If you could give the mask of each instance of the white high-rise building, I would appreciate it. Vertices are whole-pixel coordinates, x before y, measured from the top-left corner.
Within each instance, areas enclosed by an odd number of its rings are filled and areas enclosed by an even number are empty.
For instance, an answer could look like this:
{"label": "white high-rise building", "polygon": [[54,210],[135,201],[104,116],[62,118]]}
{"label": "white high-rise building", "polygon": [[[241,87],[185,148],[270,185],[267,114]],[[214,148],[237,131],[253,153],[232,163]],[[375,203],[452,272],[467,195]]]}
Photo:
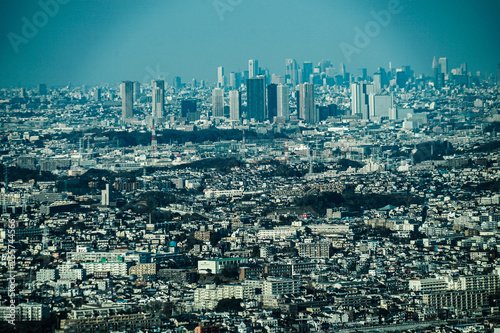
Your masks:
{"label": "white high-rise building", "polygon": [[375,73],[374,75],[373,73],[373,78],[374,92],[376,93],[380,93],[382,90],[382,78],[381,73]]}
{"label": "white high-rise building", "polygon": [[240,111],[241,105],[240,92],[237,90],[232,90],[229,92],[230,106],[230,120],[239,120],[240,118]]}
{"label": "white high-rise building", "polygon": [[289,90],[288,86],[284,85],[278,85],[277,90],[277,116],[285,118],[287,121],[290,119],[289,100]]}
{"label": "white high-rise building", "polygon": [[355,83],[351,83],[351,115],[355,115],[361,113],[361,99],[360,88],[359,84]]}
{"label": "white high-rise building", "polygon": [[300,118],[304,119],[308,123],[315,123],[319,121],[319,116],[317,111],[315,107],[314,98],[314,85],[309,83],[304,83],[299,85],[299,89],[300,107],[299,114]]}
{"label": "white high-rise building", "polygon": [[122,118],[125,119],[129,119],[133,117],[133,101],[134,85],[132,81],[123,81],[120,86],[120,92],[122,100]]}
{"label": "white high-rise building", "polygon": [[248,78],[250,79],[255,77],[259,75],[260,74],[259,71],[258,60],[250,59],[248,64],[249,68],[248,73],[249,71]]}
{"label": "white high-rise building", "polygon": [[369,95],[374,92],[374,85],[370,84],[363,83],[359,84],[354,82],[351,86],[351,115],[361,114],[362,119],[369,119],[370,112],[369,109]]}
{"label": "white high-rise building", "polygon": [[377,117],[385,117],[390,118],[391,112],[392,107],[393,109],[393,100],[392,96],[386,95],[378,95],[370,92],[369,99],[369,104],[370,118]]}
{"label": "white high-rise building", "polygon": [[220,88],[216,88],[213,90],[212,99],[212,117],[223,117],[224,115],[224,107],[223,90]]}
{"label": "white high-rise building", "polygon": [[160,119],[164,117],[164,92],[165,82],[162,80],[153,80],[152,83],[152,118],[155,120]]}
{"label": "white high-rise building", "polygon": [[439,58],[439,64],[441,68],[441,73],[446,75],[448,72],[448,62],[447,58],[444,57],[440,57],[442,58]]}
{"label": "white high-rise building", "polygon": [[218,88],[223,87],[225,86],[225,82],[224,69],[222,66],[219,66],[218,69]]}
{"label": "white high-rise building", "polygon": [[295,87],[298,83],[298,68],[297,61],[294,59],[286,59],[285,64],[285,71],[286,79],[290,81],[285,83],[291,83]]}

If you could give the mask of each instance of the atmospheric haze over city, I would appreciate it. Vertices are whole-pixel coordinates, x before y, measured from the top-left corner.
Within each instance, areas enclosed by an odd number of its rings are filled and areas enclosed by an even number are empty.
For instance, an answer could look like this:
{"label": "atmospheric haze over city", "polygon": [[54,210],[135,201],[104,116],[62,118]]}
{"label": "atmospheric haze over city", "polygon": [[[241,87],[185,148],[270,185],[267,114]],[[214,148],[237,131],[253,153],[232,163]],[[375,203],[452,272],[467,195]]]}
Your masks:
{"label": "atmospheric haze over city", "polygon": [[[358,68],[367,68],[370,74],[380,67],[411,65],[416,73],[430,74],[430,65],[433,56],[448,58],[452,67],[467,62],[471,70],[495,74],[500,48],[498,41],[500,3],[496,1],[473,2],[464,0],[456,1],[359,1],[318,0],[314,1],[212,0],[174,1],[96,1],[62,0],[51,6],[51,1],[2,1],[0,8],[2,14],[0,56],[2,67],[0,74],[0,87],[33,86],[40,82],[59,87],[70,82],[80,85],[112,84],[127,79],[141,81],[148,73],[147,68],[160,68],[162,72],[188,80],[194,79],[212,82],[216,79],[214,68],[221,65],[228,71],[241,71],[246,69],[246,60],[255,58],[273,74],[284,74],[284,59],[293,58],[300,62],[330,60],[336,69],[344,62],[350,73],[357,75]],[[376,15],[391,8],[390,17]],[[359,37],[360,30],[367,38]]]}
{"label": "atmospheric haze over city", "polygon": [[155,0],[0,0],[0,285],[0,332],[30,333],[203,333],[411,332],[416,333],[500,332],[500,1],[360,0]]}

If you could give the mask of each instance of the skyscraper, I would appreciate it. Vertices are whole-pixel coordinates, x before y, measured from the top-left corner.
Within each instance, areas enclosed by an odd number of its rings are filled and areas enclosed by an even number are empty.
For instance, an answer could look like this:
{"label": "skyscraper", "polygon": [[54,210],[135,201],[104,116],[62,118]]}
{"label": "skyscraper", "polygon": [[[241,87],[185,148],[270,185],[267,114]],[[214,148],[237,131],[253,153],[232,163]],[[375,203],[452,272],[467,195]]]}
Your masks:
{"label": "skyscraper", "polygon": [[38,94],[41,95],[46,95],[47,93],[47,85],[42,83],[38,84]]}
{"label": "skyscraper", "polygon": [[159,119],[164,118],[164,92],[165,82],[162,80],[153,80],[152,83],[152,118],[155,120]]}
{"label": "skyscraper", "polygon": [[260,70],[259,72],[258,60],[256,60],[250,59],[249,61],[248,78],[251,79],[259,75]]}
{"label": "skyscraper", "polygon": [[93,92],[92,91],[93,99],[97,101],[101,101],[102,95],[101,97],[102,93],[102,89],[100,88],[95,88]]}
{"label": "skyscraper", "polygon": [[369,97],[370,93],[374,93],[374,85],[370,84],[363,83],[359,84],[354,82],[351,86],[351,109],[352,115],[361,114],[362,119],[369,119],[370,112],[369,109]]}
{"label": "skyscraper", "polygon": [[373,74],[373,78],[374,92],[376,93],[380,93],[382,89],[382,78],[381,73],[377,72],[378,73]]}
{"label": "skyscraper", "polygon": [[241,83],[241,74],[236,72],[231,72],[230,75],[230,80],[229,84],[232,89],[238,89]]}
{"label": "skyscraper", "polygon": [[257,121],[264,121],[267,119],[266,104],[266,89],[265,76],[259,76],[247,80],[247,119],[254,119]]}
{"label": "skyscraper", "polygon": [[354,84],[351,84],[351,114],[354,115],[361,113],[361,93],[360,85],[356,83],[352,83]]}
{"label": "skyscraper", "polygon": [[187,117],[188,115],[188,113],[193,113],[197,112],[197,105],[196,100],[182,100],[181,103],[181,116],[183,117]]}
{"label": "skyscraper", "polygon": [[213,101],[212,108],[212,116],[215,117],[223,117],[224,115],[224,107],[223,90],[220,88],[216,88],[213,90],[212,99],[212,103]]}
{"label": "skyscraper", "polygon": [[318,116],[314,101],[314,85],[309,83],[304,83],[299,86],[300,95],[300,107],[299,114],[300,118],[305,120],[305,122],[312,124],[318,122],[319,117]]}
{"label": "skyscraper", "polygon": [[297,61],[294,59],[286,59],[285,64],[285,71],[286,83],[289,83],[295,86],[299,83],[298,80],[298,68]]}
{"label": "skyscraper", "polygon": [[289,103],[289,91],[288,86],[284,85],[278,85],[277,90],[277,116],[285,118],[288,121],[290,118]]}
{"label": "skyscraper", "polygon": [[346,71],[345,70],[345,66],[342,62],[340,65],[340,74],[344,79],[345,80]]}
{"label": "skyscraper", "polygon": [[361,86],[361,109],[362,119],[369,119],[370,112],[369,107],[369,95],[374,92],[374,87],[372,84],[368,84],[362,83]]}
{"label": "skyscraper", "polygon": [[141,87],[139,82],[138,81],[134,81],[134,101],[135,101],[139,100],[141,93]]}
{"label": "skyscraper", "polygon": [[182,86],[181,77],[177,76],[173,78],[175,79],[174,80],[173,84],[176,89],[181,89]]}
{"label": "skyscraper", "polygon": [[185,118],[190,122],[192,122],[200,119],[200,112],[197,111],[197,101],[195,100],[184,100],[182,101],[181,102],[181,116]]}
{"label": "skyscraper", "polygon": [[391,110],[393,107],[393,100],[392,96],[386,95],[377,95],[374,93],[369,93],[369,106],[370,118],[377,117],[384,117],[389,118]]}
{"label": "skyscraper", "polygon": [[448,62],[447,58],[443,57],[439,58],[439,64],[441,67],[441,73],[446,75],[448,72]]}
{"label": "skyscraper", "polygon": [[277,115],[277,84],[269,84],[267,88],[267,102],[268,118],[271,122]]}
{"label": "skyscraper", "polygon": [[396,74],[396,84],[399,88],[403,88],[406,86],[407,78],[406,72],[402,69],[397,69]]}
{"label": "skyscraper", "polygon": [[122,102],[122,118],[124,119],[128,119],[132,118],[133,114],[133,87],[134,85],[132,81],[123,81],[120,87]]}
{"label": "skyscraper", "polygon": [[302,68],[299,68],[297,71],[298,75],[297,73],[297,84],[299,84],[303,83],[304,79],[304,72]]}
{"label": "skyscraper", "polygon": [[313,63],[309,61],[307,61],[303,63],[303,76],[302,80],[304,80],[300,83],[309,83],[310,77],[310,76],[313,72]]}
{"label": "skyscraper", "polygon": [[218,69],[218,87],[224,87],[225,85],[224,68],[221,66],[219,66]]}
{"label": "skyscraper", "polygon": [[229,92],[230,104],[230,120],[238,120],[240,119],[241,101],[241,96],[239,91],[237,90],[232,90]]}

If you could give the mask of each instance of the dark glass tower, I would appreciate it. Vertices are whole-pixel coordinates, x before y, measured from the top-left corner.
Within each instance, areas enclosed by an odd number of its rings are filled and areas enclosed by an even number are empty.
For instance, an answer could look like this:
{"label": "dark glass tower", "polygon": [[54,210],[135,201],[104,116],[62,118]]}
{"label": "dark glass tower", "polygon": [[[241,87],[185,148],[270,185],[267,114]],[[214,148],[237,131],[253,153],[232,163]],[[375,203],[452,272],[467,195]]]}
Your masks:
{"label": "dark glass tower", "polygon": [[261,75],[247,80],[247,118],[250,119],[254,118],[257,121],[264,121],[267,119],[266,104],[266,87],[265,76]]}

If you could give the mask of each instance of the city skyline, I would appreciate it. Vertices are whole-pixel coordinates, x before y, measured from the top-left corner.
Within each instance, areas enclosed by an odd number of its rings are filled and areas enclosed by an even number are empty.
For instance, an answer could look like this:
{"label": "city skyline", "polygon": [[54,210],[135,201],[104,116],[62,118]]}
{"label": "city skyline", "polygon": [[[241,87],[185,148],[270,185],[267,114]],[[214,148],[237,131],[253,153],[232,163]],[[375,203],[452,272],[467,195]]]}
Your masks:
{"label": "city skyline", "polygon": [[[496,74],[500,46],[494,32],[500,30],[500,23],[494,19],[500,8],[499,3],[486,3],[479,6],[465,1],[432,3],[427,1],[417,3],[409,1],[372,1],[368,6],[360,1],[352,1],[347,4],[336,1],[319,1],[315,4],[295,2],[274,1],[268,4],[261,1],[219,2],[226,6],[216,6],[216,2],[198,2],[193,6],[170,2],[137,4],[131,1],[122,1],[119,5],[101,1],[77,1],[47,0],[28,4],[2,3],[2,11],[9,14],[0,26],[0,34],[4,35],[1,44],[0,58],[3,64],[0,79],[0,87],[29,87],[44,82],[51,86],[63,86],[68,83],[93,85],[118,83],[126,79],[147,83],[160,77],[170,84],[175,76],[180,76],[184,82],[189,82],[194,78],[211,83],[217,81],[217,66],[224,66],[227,78],[230,72],[240,72],[248,69],[248,59],[257,59],[260,67],[269,69],[270,74],[285,75],[285,59],[296,59],[300,67],[309,60],[315,65],[323,59],[330,60],[337,72],[341,72],[340,63],[344,64],[348,73],[358,76],[365,67],[370,75],[380,66],[387,68],[390,61],[394,67],[411,65],[415,72],[432,75],[431,62],[433,57],[448,59],[447,68],[456,68],[462,63],[468,63],[469,71]],[[298,17],[312,17],[314,24],[298,24]],[[259,25],[252,24],[252,17],[258,16],[263,23]]]}

